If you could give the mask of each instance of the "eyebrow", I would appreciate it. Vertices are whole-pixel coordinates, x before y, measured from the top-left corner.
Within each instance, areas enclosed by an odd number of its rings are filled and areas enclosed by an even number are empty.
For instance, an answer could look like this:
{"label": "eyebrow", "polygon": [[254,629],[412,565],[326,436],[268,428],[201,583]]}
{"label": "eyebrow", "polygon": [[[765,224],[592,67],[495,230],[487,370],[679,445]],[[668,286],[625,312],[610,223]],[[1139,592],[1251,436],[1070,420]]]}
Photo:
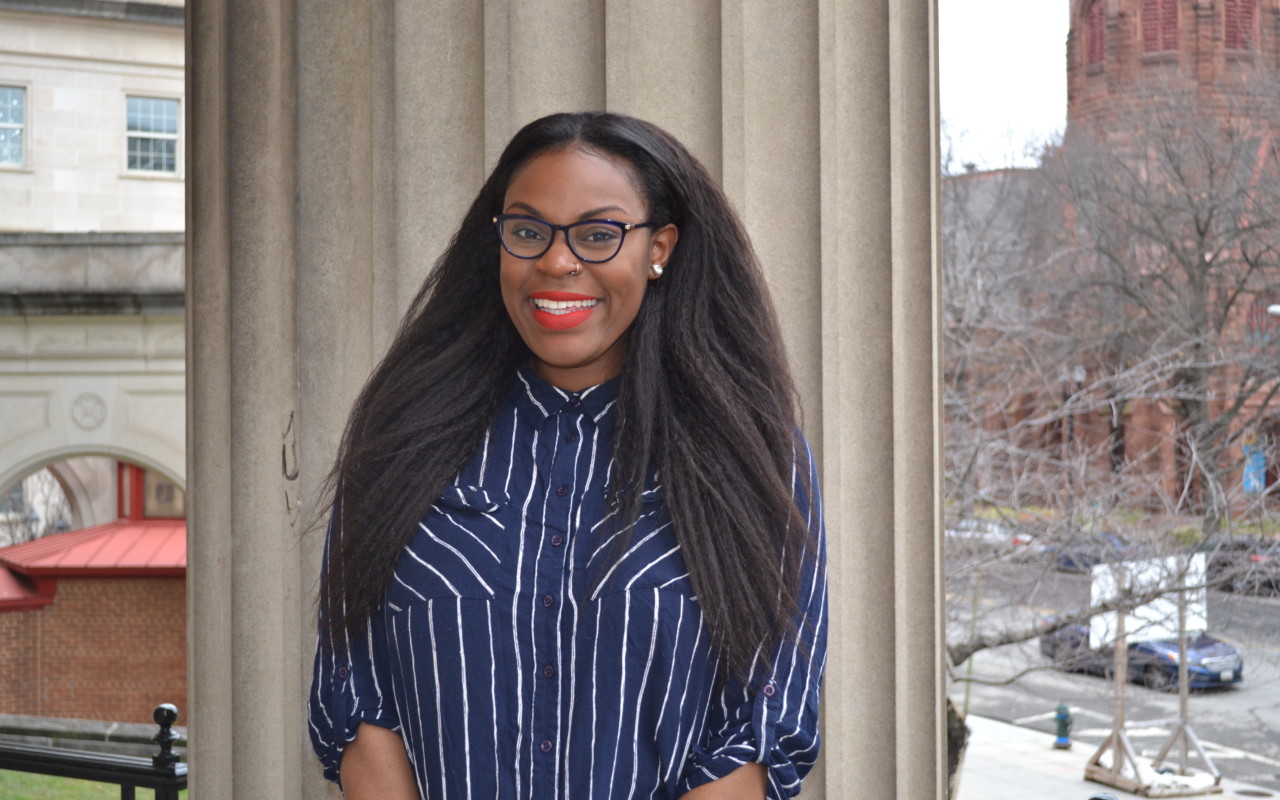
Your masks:
{"label": "eyebrow", "polygon": [[[627,214],[627,210],[617,205],[606,205],[583,212],[577,219],[577,221],[587,220],[597,218],[601,215],[611,211],[620,212]],[[522,202],[513,202],[507,207],[507,211],[510,212],[517,209],[522,210],[532,216],[543,218],[542,212],[530,205]]]}

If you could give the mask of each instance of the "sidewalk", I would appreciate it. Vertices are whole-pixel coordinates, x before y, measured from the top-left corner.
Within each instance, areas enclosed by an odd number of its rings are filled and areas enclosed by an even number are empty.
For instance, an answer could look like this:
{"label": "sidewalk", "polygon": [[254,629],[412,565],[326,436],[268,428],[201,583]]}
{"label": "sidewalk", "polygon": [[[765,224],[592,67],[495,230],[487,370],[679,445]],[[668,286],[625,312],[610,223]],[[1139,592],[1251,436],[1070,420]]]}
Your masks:
{"label": "sidewalk", "polygon": [[[1053,735],[971,714],[966,720],[971,733],[961,769],[959,800],[1088,800],[1094,793],[1109,792],[1120,800],[1129,800],[1139,796],[1083,779],[1085,765],[1097,747],[1077,741],[1071,750],[1057,750],[1052,747]],[[1240,800],[1280,796],[1277,792],[1224,779],[1222,783],[1223,793],[1200,796],[1211,799]]]}

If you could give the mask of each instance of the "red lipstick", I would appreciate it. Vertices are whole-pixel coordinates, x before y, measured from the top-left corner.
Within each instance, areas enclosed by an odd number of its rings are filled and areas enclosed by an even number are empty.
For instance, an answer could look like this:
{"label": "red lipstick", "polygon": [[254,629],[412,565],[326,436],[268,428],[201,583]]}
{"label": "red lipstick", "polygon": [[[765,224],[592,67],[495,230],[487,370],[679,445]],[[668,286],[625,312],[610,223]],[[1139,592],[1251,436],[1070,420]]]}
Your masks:
{"label": "red lipstick", "polygon": [[[583,294],[561,291],[538,291],[530,294],[530,301],[534,309],[534,318],[540,325],[551,330],[568,330],[585,322],[590,318],[599,302],[597,298]],[[573,303],[571,307],[551,307],[551,304],[562,304]],[[539,301],[545,301],[540,306]]]}

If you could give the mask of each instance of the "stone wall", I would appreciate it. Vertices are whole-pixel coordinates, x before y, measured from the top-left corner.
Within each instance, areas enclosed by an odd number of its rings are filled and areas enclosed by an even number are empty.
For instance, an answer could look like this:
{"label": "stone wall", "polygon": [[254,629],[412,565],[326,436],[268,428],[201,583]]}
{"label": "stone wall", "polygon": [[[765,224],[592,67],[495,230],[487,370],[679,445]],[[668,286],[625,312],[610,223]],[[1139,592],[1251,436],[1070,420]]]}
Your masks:
{"label": "stone wall", "polygon": [[0,294],[12,293],[113,294],[155,295],[160,294],[181,295],[184,283],[184,238],[182,233],[0,233]]}
{"label": "stone wall", "polygon": [[181,231],[184,226],[184,156],[180,141],[176,174],[146,174],[127,170],[126,95],[178,99],[184,96],[184,39],[182,25],[129,22],[92,15],[74,15],[13,10],[17,3],[0,1],[0,85],[24,88],[26,100],[24,164],[0,167],[0,231]]}

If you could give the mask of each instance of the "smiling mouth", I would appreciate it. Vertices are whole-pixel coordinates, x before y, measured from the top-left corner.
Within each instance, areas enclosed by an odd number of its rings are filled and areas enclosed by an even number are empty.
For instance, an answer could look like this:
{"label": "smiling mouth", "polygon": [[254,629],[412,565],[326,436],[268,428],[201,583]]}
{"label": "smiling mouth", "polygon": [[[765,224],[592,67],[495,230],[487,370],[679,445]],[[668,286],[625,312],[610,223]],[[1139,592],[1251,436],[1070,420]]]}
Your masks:
{"label": "smiling mouth", "polygon": [[588,320],[593,314],[596,307],[604,301],[600,299],[574,293],[549,291],[536,293],[529,298],[534,310],[533,314],[534,320],[544,328],[554,331],[565,331],[575,328]]}
{"label": "smiling mouth", "polygon": [[600,302],[598,299],[564,300],[554,300],[537,297],[532,297],[531,301],[538,311],[560,316],[592,308]]}

